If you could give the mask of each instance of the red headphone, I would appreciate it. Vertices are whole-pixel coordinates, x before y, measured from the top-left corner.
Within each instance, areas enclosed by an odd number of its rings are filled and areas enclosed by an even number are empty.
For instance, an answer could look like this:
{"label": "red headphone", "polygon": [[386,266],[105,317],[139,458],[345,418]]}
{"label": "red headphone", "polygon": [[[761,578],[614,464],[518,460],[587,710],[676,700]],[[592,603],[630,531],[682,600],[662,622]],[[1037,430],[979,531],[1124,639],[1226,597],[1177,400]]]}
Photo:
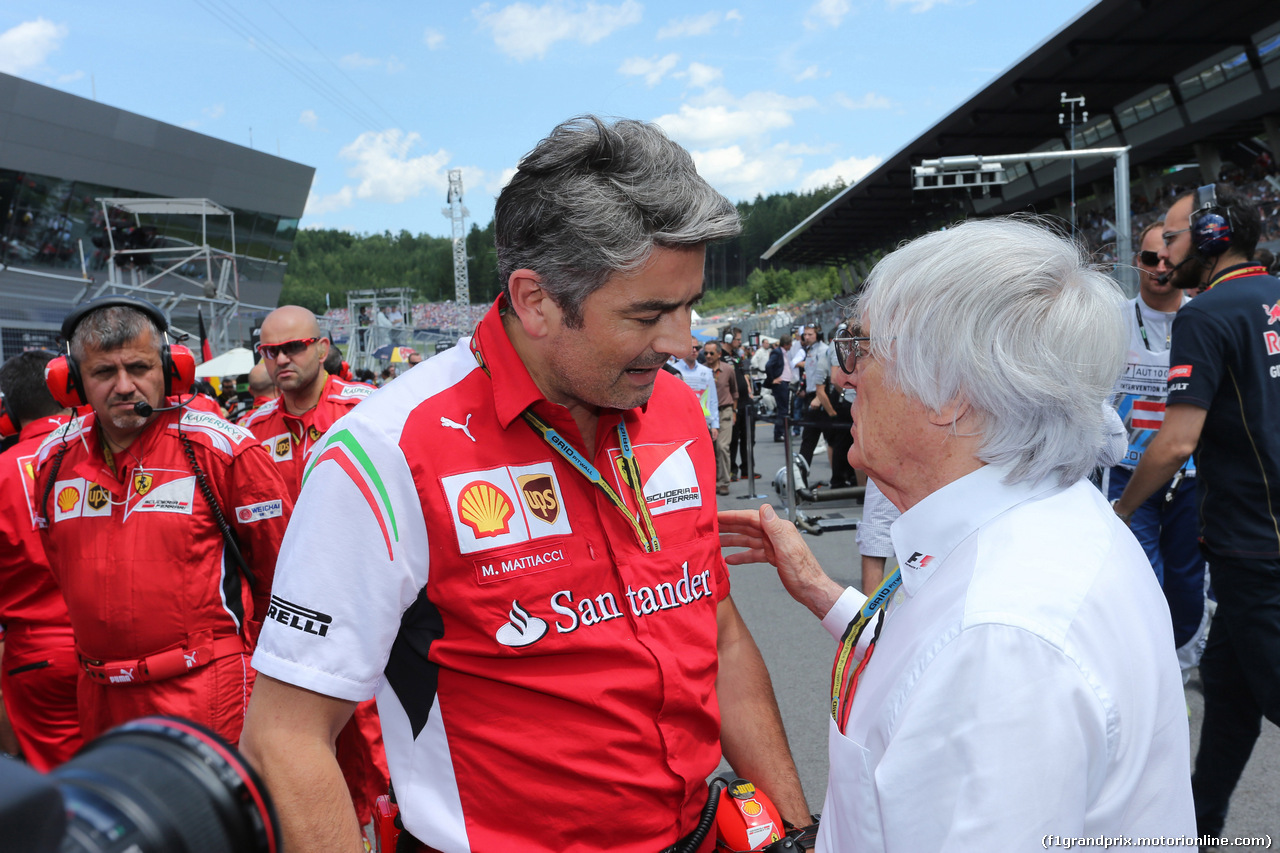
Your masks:
{"label": "red headphone", "polygon": [[164,397],[187,394],[195,379],[195,362],[193,354],[185,345],[170,345],[168,334],[169,326],[166,316],[155,305],[137,297],[114,295],[90,300],[74,308],[63,321],[61,331],[66,344],[66,354],[52,359],[46,366],[45,377],[50,393],[62,407],[76,408],[87,404],[79,367],[71,353],[70,342],[79,323],[89,314],[99,309],[113,307],[130,308],[149,317],[165,338],[161,350],[161,364],[165,380]]}
{"label": "red headphone", "polygon": [[0,391],[0,439],[6,439],[18,435],[20,431],[18,424],[18,418],[14,415],[9,406],[2,391]]}

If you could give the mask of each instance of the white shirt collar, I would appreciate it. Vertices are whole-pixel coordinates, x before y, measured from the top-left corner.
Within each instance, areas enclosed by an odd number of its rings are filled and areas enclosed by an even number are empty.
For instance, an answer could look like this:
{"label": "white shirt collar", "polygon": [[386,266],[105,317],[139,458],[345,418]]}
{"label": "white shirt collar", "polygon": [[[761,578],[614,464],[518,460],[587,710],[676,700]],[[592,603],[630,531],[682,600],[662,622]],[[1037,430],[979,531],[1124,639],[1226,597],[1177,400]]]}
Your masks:
{"label": "white shirt collar", "polygon": [[1056,478],[1051,476],[1035,483],[1022,482],[1011,486],[1002,481],[1010,469],[1002,466],[984,466],[930,494],[891,524],[890,533],[901,570],[903,587],[907,595],[914,595],[932,575],[942,561],[972,533],[1002,513],[1023,502],[1059,488]]}

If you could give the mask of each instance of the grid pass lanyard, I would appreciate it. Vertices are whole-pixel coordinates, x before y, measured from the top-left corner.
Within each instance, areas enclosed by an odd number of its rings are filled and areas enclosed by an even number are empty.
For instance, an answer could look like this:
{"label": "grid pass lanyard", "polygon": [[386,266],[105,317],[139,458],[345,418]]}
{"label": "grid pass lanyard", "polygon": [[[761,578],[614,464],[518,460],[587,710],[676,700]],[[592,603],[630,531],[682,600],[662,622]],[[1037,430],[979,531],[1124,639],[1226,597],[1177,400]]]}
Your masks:
{"label": "grid pass lanyard", "polygon": [[841,733],[844,733],[858,678],[869,659],[880,631],[883,619],[878,622],[871,643],[859,664],[855,667],[851,665],[854,651],[864,631],[877,614],[885,607],[901,582],[901,568],[895,568],[891,574],[884,578],[873,594],[850,622],[841,639],[841,645],[833,666],[831,685],[832,693],[831,714]]}
{"label": "grid pass lanyard", "polygon": [[1259,265],[1254,265],[1243,268],[1227,274],[1215,280],[1206,288],[1206,292],[1211,289],[1222,283],[1240,277],[1260,275],[1267,275],[1267,268]]}
{"label": "grid pass lanyard", "polygon": [[[631,513],[624,501],[612,488],[597,468],[580,453],[556,430],[526,409],[521,414],[526,423],[553,449],[587,480],[599,488],[628,521],[640,545],[647,554],[660,550],[659,538],[642,489],[642,476],[623,418],[619,418],[617,429],[622,457],[617,464],[622,478],[633,490],[640,513],[639,519]],[[478,364],[492,380],[492,375],[479,349],[477,336],[473,335],[470,348]]]}

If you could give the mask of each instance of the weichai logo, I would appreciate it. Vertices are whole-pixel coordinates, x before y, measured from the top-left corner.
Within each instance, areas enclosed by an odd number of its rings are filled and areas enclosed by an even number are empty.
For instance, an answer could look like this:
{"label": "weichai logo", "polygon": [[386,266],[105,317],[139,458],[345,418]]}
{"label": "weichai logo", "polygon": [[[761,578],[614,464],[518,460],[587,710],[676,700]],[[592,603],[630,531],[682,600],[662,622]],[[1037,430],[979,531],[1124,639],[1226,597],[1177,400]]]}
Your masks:
{"label": "weichai logo", "polygon": [[349,430],[343,429],[328,435],[319,452],[315,453],[304,471],[303,486],[318,466],[326,462],[336,462],[357,488],[377,520],[387,548],[388,560],[393,559],[392,541],[399,542],[397,523],[386,486],[366,451],[359,444]]}
{"label": "weichai logo", "polygon": [[464,487],[458,501],[458,513],[463,522],[469,526],[478,539],[506,534],[510,531],[509,521],[514,512],[512,502],[506,494],[489,482],[483,481],[476,481]]}

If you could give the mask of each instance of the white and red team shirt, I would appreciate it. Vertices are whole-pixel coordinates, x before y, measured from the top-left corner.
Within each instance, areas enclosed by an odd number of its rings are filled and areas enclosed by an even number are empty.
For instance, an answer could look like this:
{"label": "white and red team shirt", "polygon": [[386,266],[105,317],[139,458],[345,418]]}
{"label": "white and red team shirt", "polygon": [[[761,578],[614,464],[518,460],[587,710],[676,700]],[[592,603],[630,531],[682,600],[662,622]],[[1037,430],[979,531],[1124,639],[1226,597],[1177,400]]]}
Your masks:
{"label": "white and red team shirt", "polygon": [[288,414],[282,397],[277,397],[266,402],[241,422],[268,450],[291,491],[296,496],[301,486],[302,473],[308,454],[319,442],[331,425],[377,389],[365,384],[346,382],[335,376],[326,374],[327,378],[317,405],[301,415]]}
{"label": "white and red team shirt", "polygon": [[544,399],[508,341],[495,308],[477,325],[477,343],[494,374],[492,380],[476,363],[467,340],[382,390],[336,424],[311,457],[294,519],[282,548],[272,603],[292,618],[267,621],[253,664],[268,676],[351,702],[377,695],[392,778],[406,830],[441,853],[586,849],[654,853],[692,829],[707,796],[706,779],[720,761],[716,607],[729,591],[717,535],[713,452],[702,413],[679,379],[660,373],[648,406],[602,415],[590,459],[634,510],[635,495],[619,481],[617,421],[625,418],[662,548],[646,555],[623,514],[520,417],[527,407],[580,449],[583,442],[567,410]]}
{"label": "white and red team shirt", "polygon": [[[1128,451],[1118,465],[1133,470],[1163,421],[1166,406],[1170,332],[1176,312],[1161,312],[1151,308],[1138,296],[1126,303],[1125,316],[1129,337],[1128,352],[1124,369],[1116,384],[1113,394],[1113,402],[1128,432]],[[1189,463],[1185,475],[1195,475],[1194,463]],[[1142,323],[1137,322],[1140,311]]]}
{"label": "white and red team shirt", "polygon": [[[128,449],[116,457],[118,474],[106,464],[94,414],[76,418],[51,433],[40,447],[37,463],[37,512],[47,512],[43,539],[49,564],[62,589],[80,653],[90,659],[106,661],[136,659],[178,647],[191,647],[207,639],[245,634],[246,624],[261,620],[266,609],[276,556],[293,505],[282,481],[250,433],[210,413],[183,409],[159,413]],[[252,598],[230,554],[178,437],[179,429],[191,440],[192,449],[257,581]],[[45,509],[39,503],[51,475],[55,479]],[[54,473],[52,461],[64,447],[66,452]],[[250,624],[250,641],[257,626]]]}

